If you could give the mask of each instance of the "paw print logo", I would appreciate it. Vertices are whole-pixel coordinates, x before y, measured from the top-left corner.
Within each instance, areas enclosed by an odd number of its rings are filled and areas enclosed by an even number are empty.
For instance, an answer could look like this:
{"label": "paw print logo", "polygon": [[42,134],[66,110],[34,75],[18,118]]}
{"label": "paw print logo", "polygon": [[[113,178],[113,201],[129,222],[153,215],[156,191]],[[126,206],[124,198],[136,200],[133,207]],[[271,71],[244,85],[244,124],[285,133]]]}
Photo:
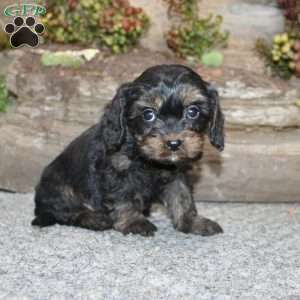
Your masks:
{"label": "paw print logo", "polygon": [[39,42],[39,35],[43,33],[45,29],[44,25],[40,23],[36,23],[35,18],[31,16],[27,17],[25,21],[22,17],[19,16],[14,19],[14,22],[6,25],[4,29],[6,33],[11,34],[10,38],[10,42],[13,48],[17,48],[23,45],[28,45],[26,46],[34,47],[38,46]]}

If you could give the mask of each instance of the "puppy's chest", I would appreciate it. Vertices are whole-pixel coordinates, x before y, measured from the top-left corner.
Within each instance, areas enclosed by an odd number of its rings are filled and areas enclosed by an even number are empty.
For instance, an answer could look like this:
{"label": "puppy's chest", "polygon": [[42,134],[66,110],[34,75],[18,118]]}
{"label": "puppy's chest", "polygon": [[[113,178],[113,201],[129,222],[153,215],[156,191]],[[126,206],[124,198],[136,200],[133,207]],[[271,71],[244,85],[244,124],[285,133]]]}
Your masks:
{"label": "puppy's chest", "polygon": [[161,170],[153,170],[152,168],[142,167],[136,169],[132,172],[128,174],[128,178],[130,178],[131,185],[133,189],[133,194],[138,196],[138,199],[140,196],[140,201],[144,203],[144,207],[147,207],[149,203],[160,201],[160,197],[169,182],[173,181],[173,176],[168,172]]}
{"label": "puppy's chest", "polygon": [[113,168],[116,182],[120,180],[119,185],[124,185],[126,181],[127,188],[135,190],[137,193],[145,195],[146,194],[148,198],[156,197],[159,192],[161,192],[165,185],[169,183],[174,179],[176,175],[174,171],[161,168],[159,168],[149,163],[145,163],[144,161],[140,160],[132,160],[125,154],[117,153],[111,157],[111,164]]}
{"label": "puppy's chest", "polygon": [[[153,199],[157,199],[158,195],[160,195],[168,184],[173,181],[176,176],[175,173],[168,171],[170,170],[159,169],[148,165],[144,165],[135,176],[138,182],[139,181],[140,181],[140,185],[136,185],[137,189],[146,190],[147,190],[150,198]],[[143,184],[142,185],[140,180],[142,180]]]}
{"label": "puppy's chest", "polygon": [[137,162],[138,163],[132,163],[129,169],[127,174],[128,178],[131,178],[131,181],[135,183],[134,184],[137,189],[142,188],[140,189],[145,189],[147,188],[158,191],[157,190],[171,181],[172,181],[173,176],[172,175],[169,171],[162,170],[154,168],[146,164]]}

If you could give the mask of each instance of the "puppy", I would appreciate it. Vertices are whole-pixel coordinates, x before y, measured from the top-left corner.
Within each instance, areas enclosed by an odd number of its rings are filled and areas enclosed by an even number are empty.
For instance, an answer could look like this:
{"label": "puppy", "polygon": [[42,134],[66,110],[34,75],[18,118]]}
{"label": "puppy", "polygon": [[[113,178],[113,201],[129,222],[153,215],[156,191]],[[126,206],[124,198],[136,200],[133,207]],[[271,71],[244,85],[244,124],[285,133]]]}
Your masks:
{"label": "puppy", "polygon": [[196,73],[187,67],[179,65],[161,65],[149,68],[132,82],[122,85],[118,90],[110,105],[106,108],[101,121],[86,131],[72,142],[57,158],[46,167],[36,188],[35,199],[35,217],[31,224],[42,227],[56,224],[77,226],[98,231],[114,229],[125,234],[133,233],[151,237],[157,229],[146,217],[154,200],[160,200],[166,207],[175,229],[182,232],[206,236],[222,232],[222,228],[215,222],[198,215],[194,202],[191,188],[186,175],[188,167],[202,156],[205,134],[209,137],[211,144],[221,151],[224,147],[224,118],[219,105],[218,93]]}

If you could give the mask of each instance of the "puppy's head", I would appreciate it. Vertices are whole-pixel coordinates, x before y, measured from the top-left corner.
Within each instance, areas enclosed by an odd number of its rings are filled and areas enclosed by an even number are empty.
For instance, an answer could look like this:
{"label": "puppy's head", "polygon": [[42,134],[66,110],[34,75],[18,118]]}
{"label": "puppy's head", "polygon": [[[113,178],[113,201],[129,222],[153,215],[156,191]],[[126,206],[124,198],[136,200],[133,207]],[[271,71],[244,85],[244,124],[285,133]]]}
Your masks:
{"label": "puppy's head", "polygon": [[200,158],[203,151],[204,137],[207,133],[211,142],[220,152],[224,147],[224,135],[223,131],[224,119],[219,104],[218,93],[196,73],[186,67],[178,65],[163,65],[150,68],[133,82],[120,88],[118,93],[114,100],[112,105],[117,113],[117,123],[120,144],[126,140],[124,135],[130,134],[133,138],[140,154],[147,159],[165,163],[177,163]]}

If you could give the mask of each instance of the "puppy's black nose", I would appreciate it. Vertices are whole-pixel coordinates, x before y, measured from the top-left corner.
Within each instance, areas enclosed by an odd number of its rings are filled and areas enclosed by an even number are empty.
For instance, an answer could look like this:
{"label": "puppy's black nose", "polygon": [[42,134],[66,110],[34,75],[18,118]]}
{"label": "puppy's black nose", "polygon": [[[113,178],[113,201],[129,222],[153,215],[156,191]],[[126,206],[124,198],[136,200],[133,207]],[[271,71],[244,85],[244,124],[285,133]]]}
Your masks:
{"label": "puppy's black nose", "polygon": [[172,151],[176,151],[178,150],[182,143],[182,141],[180,140],[169,140],[171,141],[167,141],[167,145],[170,150]]}

